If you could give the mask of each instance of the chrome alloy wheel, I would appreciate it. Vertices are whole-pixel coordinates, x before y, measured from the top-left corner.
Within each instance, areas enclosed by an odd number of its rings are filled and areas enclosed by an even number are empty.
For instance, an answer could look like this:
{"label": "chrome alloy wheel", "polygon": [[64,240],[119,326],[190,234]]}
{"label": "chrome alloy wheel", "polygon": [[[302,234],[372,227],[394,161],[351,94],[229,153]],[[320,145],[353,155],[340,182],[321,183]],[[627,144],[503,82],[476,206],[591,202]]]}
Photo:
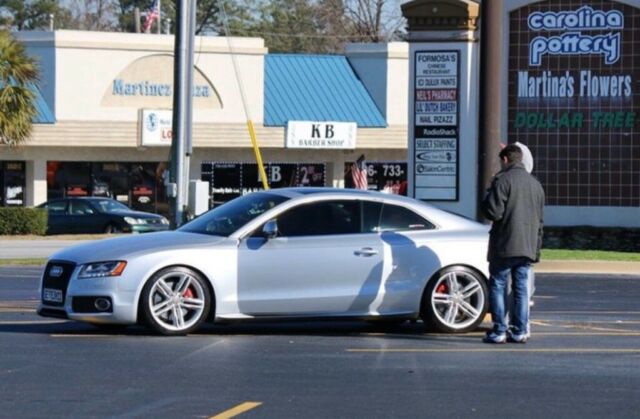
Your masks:
{"label": "chrome alloy wheel", "polygon": [[156,279],[149,293],[147,302],[150,314],[155,322],[164,329],[175,332],[181,332],[191,328],[201,320],[206,307],[206,301],[207,295],[200,281],[188,272],[181,270],[168,272]]}
{"label": "chrome alloy wheel", "polygon": [[445,271],[434,284],[430,304],[437,321],[447,328],[453,330],[462,330],[480,322],[486,311],[485,297],[486,293],[486,288],[476,276],[466,271]]}

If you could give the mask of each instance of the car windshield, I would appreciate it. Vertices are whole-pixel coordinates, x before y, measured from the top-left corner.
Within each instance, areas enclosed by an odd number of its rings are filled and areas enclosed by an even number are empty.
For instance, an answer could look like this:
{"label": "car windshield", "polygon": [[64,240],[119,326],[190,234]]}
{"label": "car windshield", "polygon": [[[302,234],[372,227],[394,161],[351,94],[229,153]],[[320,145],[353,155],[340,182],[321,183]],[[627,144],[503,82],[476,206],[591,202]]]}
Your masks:
{"label": "car windshield", "polygon": [[290,198],[282,196],[263,192],[257,192],[237,198],[211,210],[178,229],[179,231],[222,236],[228,236],[252,220]]}
{"label": "car windshield", "polygon": [[131,211],[131,209],[125,205],[117,201],[113,200],[108,200],[98,200],[93,202],[100,212],[105,213],[112,212],[116,212]]}

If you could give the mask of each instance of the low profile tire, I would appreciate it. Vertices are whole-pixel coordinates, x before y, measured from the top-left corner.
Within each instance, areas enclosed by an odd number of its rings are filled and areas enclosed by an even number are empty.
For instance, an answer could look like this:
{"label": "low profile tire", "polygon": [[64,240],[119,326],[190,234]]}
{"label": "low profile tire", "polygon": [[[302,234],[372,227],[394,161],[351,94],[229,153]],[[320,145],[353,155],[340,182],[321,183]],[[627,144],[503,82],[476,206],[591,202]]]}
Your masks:
{"label": "low profile tire", "polygon": [[92,327],[93,326],[98,329],[105,332],[118,332],[125,331],[128,327],[127,325],[119,324],[112,324],[96,323],[92,323]]}
{"label": "low profile tire", "polygon": [[212,298],[204,278],[190,269],[179,267],[165,268],[153,275],[145,285],[142,292],[140,302],[143,317],[147,325],[156,332],[163,335],[176,336],[185,335],[196,329],[207,317],[210,310]]}
{"label": "low profile tire", "polygon": [[105,227],[104,232],[106,234],[117,234],[122,232],[122,229],[118,226],[114,224],[110,224]]}
{"label": "low profile tire", "polygon": [[460,266],[452,266],[439,271],[429,282],[426,288],[422,303],[422,316],[427,326],[444,333],[462,333],[475,330],[483,320],[487,312],[489,296],[488,288],[483,277],[471,269]]}

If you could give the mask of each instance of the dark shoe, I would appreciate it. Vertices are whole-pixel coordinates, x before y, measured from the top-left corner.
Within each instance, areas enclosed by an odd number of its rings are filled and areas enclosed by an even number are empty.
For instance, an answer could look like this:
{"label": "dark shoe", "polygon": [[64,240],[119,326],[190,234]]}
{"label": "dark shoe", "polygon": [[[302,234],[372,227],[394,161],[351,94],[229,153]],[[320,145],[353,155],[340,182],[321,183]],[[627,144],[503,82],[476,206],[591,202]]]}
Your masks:
{"label": "dark shoe", "polygon": [[487,332],[486,336],[482,339],[484,343],[495,344],[502,344],[506,343],[507,339],[507,335],[505,334],[500,334],[493,332]]}

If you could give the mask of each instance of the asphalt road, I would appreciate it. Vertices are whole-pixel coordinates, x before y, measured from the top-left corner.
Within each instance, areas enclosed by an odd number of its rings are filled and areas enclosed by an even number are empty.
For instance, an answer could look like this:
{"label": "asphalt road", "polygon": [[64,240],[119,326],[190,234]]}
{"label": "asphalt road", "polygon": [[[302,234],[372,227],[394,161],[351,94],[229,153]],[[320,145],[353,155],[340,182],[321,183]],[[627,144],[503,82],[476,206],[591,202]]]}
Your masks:
{"label": "asphalt road", "polygon": [[481,343],[482,331],[461,335],[426,334],[421,323],[384,328],[361,322],[336,323],[332,322],[207,326],[195,335],[177,338],[156,337],[139,327],[109,333],[87,325],[37,317],[34,312],[39,267],[0,268],[0,418],[148,418],[202,418],[238,414],[240,418],[388,418],[445,417],[456,418],[515,417],[594,418],[613,417],[628,418],[640,416],[640,276],[537,275],[536,304],[532,312],[533,336],[527,345],[488,345]]}

